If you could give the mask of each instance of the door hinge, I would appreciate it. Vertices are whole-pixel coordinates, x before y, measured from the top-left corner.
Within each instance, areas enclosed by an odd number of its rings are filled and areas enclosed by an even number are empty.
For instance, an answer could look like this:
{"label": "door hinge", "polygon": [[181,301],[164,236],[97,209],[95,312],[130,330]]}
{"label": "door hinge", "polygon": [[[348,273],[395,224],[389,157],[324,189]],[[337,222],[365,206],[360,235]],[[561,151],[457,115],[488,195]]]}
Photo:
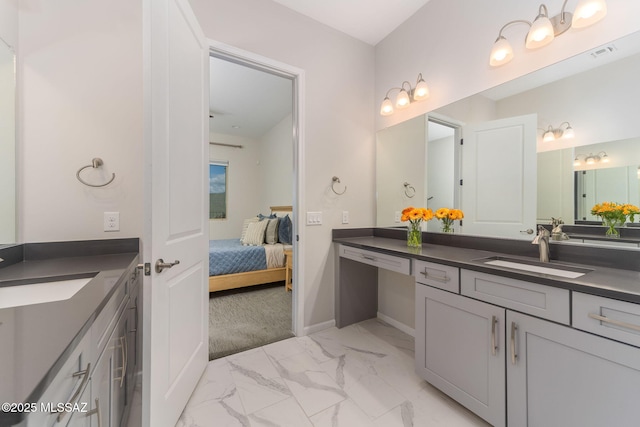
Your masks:
{"label": "door hinge", "polygon": [[299,240],[299,235],[296,235],[296,242],[300,241]]}
{"label": "door hinge", "polygon": [[459,185],[462,186],[463,184],[463,179],[460,179]]}
{"label": "door hinge", "polygon": [[460,220],[459,223],[460,226],[464,225],[463,224],[463,220]]}
{"label": "door hinge", "polygon": [[460,145],[464,145],[463,144],[464,139],[460,139]]}
{"label": "door hinge", "polygon": [[586,198],[586,194],[582,194],[582,197],[585,198]]}
{"label": "door hinge", "polygon": [[150,276],[151,274],[151,267],[150,263],[146,263],[142,264],[138,264],[137,267],[138,269],[142,269],[144,271],[144,275],[146,276]]}

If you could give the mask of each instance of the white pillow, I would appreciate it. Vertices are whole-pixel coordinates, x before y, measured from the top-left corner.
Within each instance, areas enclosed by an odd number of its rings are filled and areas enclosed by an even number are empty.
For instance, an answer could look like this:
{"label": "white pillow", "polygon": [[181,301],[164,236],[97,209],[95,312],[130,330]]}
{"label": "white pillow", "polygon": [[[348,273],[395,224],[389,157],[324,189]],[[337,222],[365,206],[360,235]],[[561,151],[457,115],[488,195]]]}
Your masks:
{"label": "white pillow", "polygon": [[252,218],[246,219],[244,220],[241,233],[240,241],[243,242],[245,238],[248,226],[250,223],[259,221],[259,219],[257,216]]}
{"label": "white pillow", "polygon": [[254,222],[250,222],[248,225],[245,237],[242,241],[242,245],[251,245],[256,246],[263,245],[265,240],[265,231],[269,221],[264,220],[262,221]]}

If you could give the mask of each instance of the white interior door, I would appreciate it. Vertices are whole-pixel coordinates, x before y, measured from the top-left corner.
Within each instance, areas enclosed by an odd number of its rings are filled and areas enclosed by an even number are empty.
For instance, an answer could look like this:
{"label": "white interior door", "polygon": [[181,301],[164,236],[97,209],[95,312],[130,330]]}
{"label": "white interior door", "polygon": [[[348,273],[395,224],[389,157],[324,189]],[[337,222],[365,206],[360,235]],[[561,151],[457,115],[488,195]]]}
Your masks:
{"label": "white interior door", "polygon": [[[174,426],[208,362],[208,205],[207,201],[208,191],[208,48],[206,41],[186,0],[146,0],[145,5],[145,104],[146,190],[146,227],[144,239],[144,260],[151,263],[151,277],[145,277],[144,312],[144,356],[143,424],[155,427]],[[154,266],[161,259],[168,263],[180,262],[158,273]]]}
{"label": "white interior door", "polygon": [[462,176],[461,205],[465,215],[461,232],[469,234],[498,237],[533,239],[533,236],[520,231],[536,228],[537,169],[536,154],[536,135],[537,115],[533,114],[480,123],[467,126],[463,129],[464,141],[462,148]]}

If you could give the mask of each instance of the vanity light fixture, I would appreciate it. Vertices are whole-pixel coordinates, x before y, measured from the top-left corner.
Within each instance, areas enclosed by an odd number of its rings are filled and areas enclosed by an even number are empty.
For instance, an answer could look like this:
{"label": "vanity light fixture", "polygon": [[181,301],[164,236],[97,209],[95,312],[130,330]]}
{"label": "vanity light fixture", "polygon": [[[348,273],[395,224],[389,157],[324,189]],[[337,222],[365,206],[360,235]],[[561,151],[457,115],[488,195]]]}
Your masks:
{"label": "vanity light fixture", "polygon": [[552,42],[554,38],[562,34],[572,27],[577,28],[583,28],[591,25],[604,18],[607,12],[606,0],[580,0],[573,14],[564,10],[568,0],[564,0],[560,14],[550,17],[546,5],[541,3],[537,16],[532,23],[526,20],[514,20],[507,23],[501,28],[490,54],[490,65],[496,67],[508,63],[514,57],[512,46],[502,34],[505,29],[513,24],[524,23],[530,27],[525,40],[525,48],[530,49],[536,49],[547,45]]}
{"label": "vanity light fixture", "polygon": [[[589,155],[581,154],[577,154],[574,160],[573,166],[577,167],[581,166],[583,160],[586,165],[593,165],[600,162],[605,163],[609,163],[609,158],[606,152],[602,151],[596,154],[589,153]],[[581,160],[582,157],[582,161]]]}
{"label": "vanity light fixture", "polygon": [[[560,138],[565,139],[571,139],[575,137],[575,133],[573,129],[568,122],[562,122],[558,128],[553,128],[550,124],[548,129],[544,131],[543,136],[543,142],[550,142]],[[561,128],[566,124],[566,128]]]}
{"label": "vanity light fixture", "polygon": [[396,98],[395,108],[401,109],[406,108],[414,101],[421,101],[425,99],[429,96],[429,90],[427,85],[423,78],[421,72],[417,78],[415,88],[412,88],[410,83],[408,81],[404,81],[400,87],[396,88],[392,88],[388,90],[381,106],[380,114],[383,116],[387,116],[393,114],[394,110],[394,106],[389,97],[389,94],[394,90],[398,90],[399,92]]}

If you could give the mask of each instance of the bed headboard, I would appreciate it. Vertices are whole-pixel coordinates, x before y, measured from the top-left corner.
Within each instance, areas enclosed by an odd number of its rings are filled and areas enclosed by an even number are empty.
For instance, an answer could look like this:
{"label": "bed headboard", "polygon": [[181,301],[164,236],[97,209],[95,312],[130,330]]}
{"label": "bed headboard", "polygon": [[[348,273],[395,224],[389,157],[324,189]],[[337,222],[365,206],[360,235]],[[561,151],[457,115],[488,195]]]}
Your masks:
{"label": "bed headboard", "polygon": [[272,214],[275,213],[291,213],[292,211],[292,206],[271,206],[270,209]]}

